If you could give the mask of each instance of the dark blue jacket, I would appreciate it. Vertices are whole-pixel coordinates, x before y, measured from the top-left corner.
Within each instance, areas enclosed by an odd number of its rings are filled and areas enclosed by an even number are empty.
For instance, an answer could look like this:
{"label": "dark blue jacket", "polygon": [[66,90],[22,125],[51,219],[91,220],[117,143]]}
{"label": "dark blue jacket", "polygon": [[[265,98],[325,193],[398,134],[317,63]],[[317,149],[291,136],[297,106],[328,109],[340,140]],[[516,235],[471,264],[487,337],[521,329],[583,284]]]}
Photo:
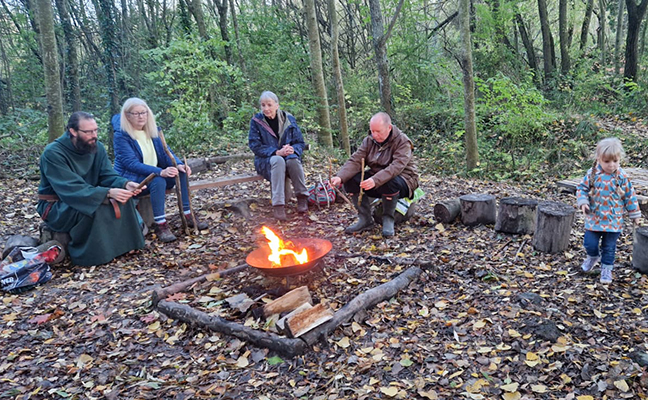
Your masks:
{"label": "dark blue jacket", "polygon": [[275,155],[277,150],[281,149],[286,144],[292,145],[294,153],[284,158],[291,159],[297,158],[301,160],[305,144],[302,133],[296,122],[295,118],[290,114],[279,109],[277,113],[284,113],[286,120],[284,133],[279,139],[264,119],[263,113],[256,114],[251,120],[248,141],[249,147],[255,155],[255,168],[257,173],[269,181],[271,175],[270,158]]}
{"label": "dark blue jacket", "polygon": [[[129,134],[121,130],[120,123],[120,115],[118,114],[111,119],[114,131],[113,143],[115,155],[114,168],[117,173],[126,178],[135,182],[142,182],[151,172],[159,176],[162,170],[173,165],[166,153],[160,138],[152,138],[158,161],[156,166],[147,165],[143,163],[143,154],[139,145],[136,140],[132,139]],[[174,155],[173,155],[178,165],[183,163]]]}

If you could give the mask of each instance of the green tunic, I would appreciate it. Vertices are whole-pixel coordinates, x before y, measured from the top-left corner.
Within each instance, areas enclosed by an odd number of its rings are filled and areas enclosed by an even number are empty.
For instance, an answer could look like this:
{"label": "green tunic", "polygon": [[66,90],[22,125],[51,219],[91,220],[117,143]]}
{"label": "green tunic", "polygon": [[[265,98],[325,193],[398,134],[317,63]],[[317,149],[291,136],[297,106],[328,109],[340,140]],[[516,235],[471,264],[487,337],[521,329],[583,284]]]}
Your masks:
{"label": "green tunic", "polygon": [[[118,175],[113,169],[103,145],[97,141],[97,152],[93,154],[85,154],[78,151],[72,143],[70,135],[68,131],[46,147],[40,159],[41,182],[39,188],[39,194],[56,194],[60,200],[52,204],[45,221],[52,230],[58,232],[69,232],[71,239],[67,249],[75,265],[99,265],[109,262],[117,256],[144,247],[144,239],[141,232],[133,202],[129,200],[126,204],[119,203],[121,211],[121,219],[116,219],[112,205],[103,203],[106,199],[109,188],[124,188],[128,180]],[[42,217],[48,205],[47,201],[39,200],[37,211]]]}

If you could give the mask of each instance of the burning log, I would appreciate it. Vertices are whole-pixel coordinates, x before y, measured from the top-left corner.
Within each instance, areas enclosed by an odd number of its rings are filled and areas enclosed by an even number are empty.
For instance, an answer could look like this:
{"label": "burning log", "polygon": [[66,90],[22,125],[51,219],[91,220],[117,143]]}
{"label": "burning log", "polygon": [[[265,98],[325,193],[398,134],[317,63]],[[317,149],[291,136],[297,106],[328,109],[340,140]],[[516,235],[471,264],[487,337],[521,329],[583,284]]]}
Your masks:
{"label": "burning log", "polygon": [[311,306],[313,302],[307,286],[303,286],[289,292],[268,304],[263,307],[263,313],[266,318],[274,314],[279,314],[283,312],[291,312],[307,302]]}

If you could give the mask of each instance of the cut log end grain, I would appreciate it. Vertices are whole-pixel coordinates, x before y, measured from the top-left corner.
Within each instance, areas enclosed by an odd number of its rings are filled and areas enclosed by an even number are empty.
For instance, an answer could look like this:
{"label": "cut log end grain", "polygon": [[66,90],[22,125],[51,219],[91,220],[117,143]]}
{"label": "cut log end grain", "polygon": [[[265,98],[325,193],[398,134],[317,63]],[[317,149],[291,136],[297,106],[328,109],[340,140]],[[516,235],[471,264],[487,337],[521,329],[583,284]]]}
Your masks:
{"label": "cut log end grain", "polygon": [[304,303],[308,303],[312,305],[313,302],[307,286],[302,286],[289,292],[277,299],[265,305],[263,309],[263,312],[266,317],[276,314],[293,311]]}

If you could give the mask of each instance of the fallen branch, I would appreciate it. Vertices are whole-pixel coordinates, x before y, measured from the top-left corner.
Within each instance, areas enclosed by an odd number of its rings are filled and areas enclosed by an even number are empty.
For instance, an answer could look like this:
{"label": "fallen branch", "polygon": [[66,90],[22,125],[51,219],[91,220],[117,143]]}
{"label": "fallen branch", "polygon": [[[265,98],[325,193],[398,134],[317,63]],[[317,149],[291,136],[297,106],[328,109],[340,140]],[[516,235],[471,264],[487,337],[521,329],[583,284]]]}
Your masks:
{"label": "fallen branch", "polygon": [[173,319],[207,328],[213,331],[222,333],[233,336],[259,347],[267,348],[291,357],[304,354],[308,348],[308,345],[300,339],[293,339],[282,337],[276,334],[249,328],[243,325],[237,323],[231,322],[216,316],[212,316],[186,305],[163,300],[156,305],[159,310]]}
{"label": "fallen branch", "polygon": [[152,306],[156,307],[159,302],[176,293],[186,291],[195,284],[201,283],[211,278],[216,277],[216,278],[225,276],[245,270],[248,266],[247,264],[243,264],[236,267],[231,268],[212,273],[207,274],[181,282],[176,283],[166,287],[162,288],[158,286],[153,289],[152,296]]}
{"label": "fallen branch", "polygon": [[307,344],[311,346],[320,340],[326,339],[330,333],[334,331],[338,326],[349,321],[357,313],[363,311],[395,296],[398,292],[406,287],[413,281],[417,279],[422,272],[422,269],[418,267],[411,267],[392,280],[362,293],[354,298],[335,313],[332,319],[323,325],[304,334],[301,337]]}

